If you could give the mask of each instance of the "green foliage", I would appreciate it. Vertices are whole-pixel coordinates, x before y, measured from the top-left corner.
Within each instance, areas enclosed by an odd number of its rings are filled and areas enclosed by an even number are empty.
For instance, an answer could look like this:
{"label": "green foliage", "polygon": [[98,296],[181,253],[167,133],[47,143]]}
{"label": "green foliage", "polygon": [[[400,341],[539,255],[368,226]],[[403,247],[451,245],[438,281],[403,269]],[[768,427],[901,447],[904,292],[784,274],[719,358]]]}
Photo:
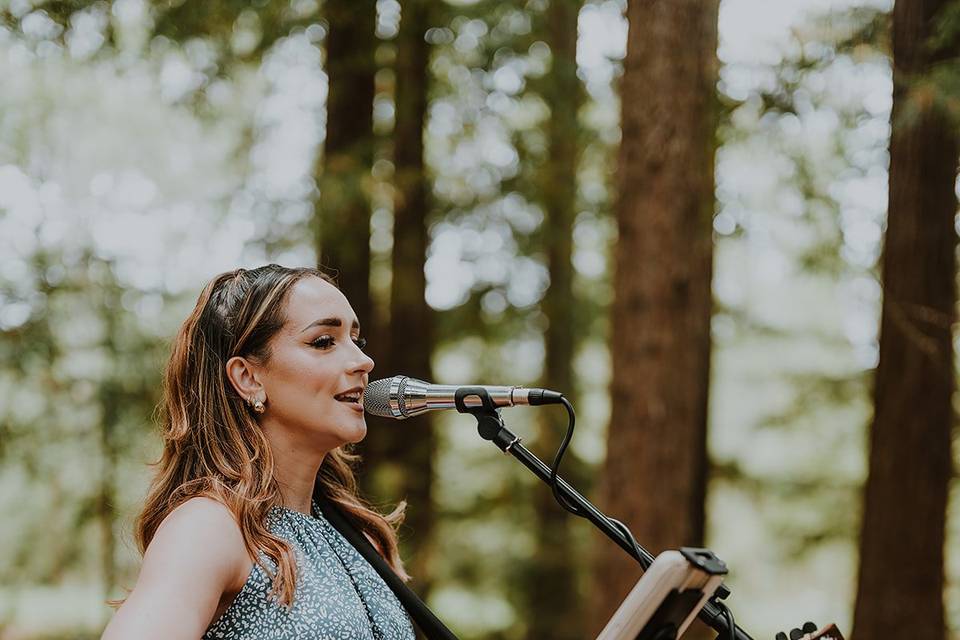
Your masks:
{"label": "green foliage", "polygon": [[[25,633],[16,592],[85,583],[100,604],[113,557],[116,586],[129,586],[138,566],[128,533],[157,446],[151,424],[167,344],[206,276],[236,263],[312,261],[306,225],[322,128],[321,46],[327,30],[322,7],[311,3],[154,2],[136,26],[120,21],[109,2],[34,2],[15,15],[8,2],[1,9],[0,70],[38,89],[21,100],[6,79],[0,103],[0,181],[11,169],[28,177],[41,201],[61,189],[68,202],[61,209],[39,204],[33,238],[54,238],[8,250],[0,265],[0,514],[11,524],[1,534],[0,582],[15,589],[0,593],[0,634]],[[889,13],[881,8],[856,8],[804,21],[765,63],[725,60],[721,73],[716,238],[710,543],[731,566],[738,616],[759,637],[783,606],[769,583],[773,569],[827,585],[808,598],[824,607],[817,618],[846,616],[863,457],[879,291],[875,270],[883,221],[889,89]],[[438,311],[440,345],[433,357],[438,380],[532,383],[542,375],[545,319],[539,308],[546,286],[542,198],[551,185],[543,180],[552,53],[539,37],[546,2],[479,2],[440,5],[428,37],[433,45],[426,149],[433,200],[427,299]],[[464,638],[523,638],[523,568],[535,552],[532,501],[545,487],[478,437],[469,418],[450,414],[439,421],[437,504],[440,516],[432,602]],[[611,217],[619,126],[615,85],[621,61],[609,53],[600,70],[580,67],[589,91],[575,136],[581,147],[574,256],[580,422],[573,446],[592,465],[602,460],[603,425],[609,412],[606,310],[612,296],[608,254],[616,233]],[[106,179],[77,170],[72,145],[97,150],[112,175],[130,166],[153,179],[156,201],[117,205],[117,217],[131,209],[180,232],[142,241],[141,254],[121,259],[81,223],[88,194]],[[374,260],[388,265],[391,226],[389,142],[392,78],[385,69],[377,77],[376,127],[382,142],[370,184],[374,197]],[[937,99],[953,110],[960,87],[954,62],[946,59],[933,75],[912,85],[918,99]],[[70,54],[68,37],[78,10],[97,15],[104,42],[93,53]],[[181,93],[133,102],[128,84],[163,85],[164,70],[197,79]],[[519,410],[505,414],[512,428],[543,459],[553,454],[534,440],[533,415]],[[944,13],[936,47],[952,41],[960,24],[960,2]],[[67,104],[76,75],[106,99]],[[29,209],[0,189],[0,225]],[[619,18],[619,4],[596,2],[583,9],[582,28],[595,13]],[[578,548],[607,542],[571,517]],[[59,25],[42,38],[22,29],[25,16]],[[116,126],[93,143],[84,116]],[[299,100],[295,134],[284,128],[285,104]],[[93,206],[102,206],[123,191],[119,178]],[[377,63],[389,65],[393,45],[384,35]],[[54,60],[61,55],[63,66],[20,66],[19,60]],[[156,118],[124,125],[150,107]],[[115,556],[103,553],[107,535],[114,535]],[[181,245],[193,242],[205,251],[180,254]]]}
{"label": "green foliage", "polygon": [[[0,24],[17,31],[28,39],[40,37],[45,40],[62,42],[72,21],[81,13],[93,9],[110,9],[110,3],[103,0],[37,0],[32,2],[22,3],[6,2],[0,9]],[[33,19],[35,29],[24,29],[24,18]],[[108,42],[113,43],[112,31],[108,31]]]}
{"label": "green foliage", "polygon": [[197,38],[214,43],[228,64],[256,62],[280,39],[296,29],[302,30],[311,25],[320,24],[319,3],[314,1],[289,3],[256,1],[221,0],[198,2],[164,0],[152,3],[156,14],[154,32],[159,35],[181,43]]}
{"label": "green foliage", "polygon": [[[10,544],[0,569],[0,580],[9,583],[29,578],[44,584],[93,569],[89,562],[105,550],[90,547],[92,530],[101,527],[113,528],[115,504],[102,504],[102,498],[122,493],[112,468],[120,458],[133,457],[143,445],[150,427],[149,418],[156,403],[162,343],[137,325],[136,316],[128,312],[143,294],[125,291],[118,285],[110,264],[88,254],[66,264],[62,256],[43,253],[31,256],[35,280],[31,291],[19,283],[6,282],[1,294],[8,305],[30,305],[29,317],[22,323],[0,333],[1,360],[12,364],[3,370],[0,382],[6,400],[0,421],[4,435],[2,451],[3,474],[11,484],[26,483],[36,508],[20,512],[20,522],[32,534]],[[63,537],[51,520],[76,534]],[[16,493],[3,495],[5,501],[18,499]],[[48,552],[36,554],[38,546]]]}
{"label": "green foliage", "polygon": [[945,4],[936,17],[934,33],[928,44],[929,49],[935,52],[940,51],[957,55],[957,44],[960,40],[960,2],[953,1]]}

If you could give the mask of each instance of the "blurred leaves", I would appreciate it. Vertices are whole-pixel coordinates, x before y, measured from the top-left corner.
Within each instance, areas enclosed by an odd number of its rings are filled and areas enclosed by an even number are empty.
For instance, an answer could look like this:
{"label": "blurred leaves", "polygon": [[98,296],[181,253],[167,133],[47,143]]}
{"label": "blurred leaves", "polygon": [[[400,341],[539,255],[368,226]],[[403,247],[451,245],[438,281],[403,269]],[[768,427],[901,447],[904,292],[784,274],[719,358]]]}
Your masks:
{"label": "blurred leaves", "polygon": [[[168,343],[204,280],[220,270],[272,261],[307,265],[315,259],[306,225],[317,186],[312,173],[325,130],[323,48],[327,28],[321,3],[308,2],[44,2],[20,0],[0,3],[0,248],[0,512],[11,525],[1,531],[0,584],[0,638],[28,627],[25,594],[43,584],[86,584],[98,601],[62,611],[80,628],[102,599],[101,521],[108,513],[117,539],[118,584],[131,585],[137,566],[128,531],[157,448],[151,420]],[[718,132],[714,346],[711,411],[710,545],[730,564],[738,602],[757,603],[737,617],[758,636],[775,626],[777,595],[762,580],[772,565],[823,585],[812,598],[818,617],[845,620],[864,446],[880,293],[875,271],[884,219],[891,77],[888,8],[877,3],[805,18],[776,34],[770,56],[730,49],[747,20],[735,18],[728,27],[718,96],[724,123]],[[438,311],[437,379],[448,382],[532,383],[542,375],[545,320],[539,305],[549,282],[543,249],[542,164],[546,161],[551,51],[537,36],[546,2],[442,3],[427,37],[433,45],[426,151],[433,195],[426,299]],[[521,496],[546,489],[476,436],[470,421],[453,414],[439,422],[437,507],[441,520],[432,604],[468,638],[521,638],[524,632],[517,561],[533,554],[533,509]],[[603,434],[609,410],[606,310],[610,300],[609,250],[617,235],[611,216],[619,128],[616,84],[621,68],[622,2],[591,2],[581,11],[578,71],[589,92],[572,135],[581,145],[574,244],[577,384],[583,389],[574,449],[593,465],[603,458]],[[391,251],[391,164],[381,151],[372,175],[374,261]],[[915,81],[916,100],[938,100],[955,112],[960,74],[950,58],[931,77]],[[377,76],[376,128],[389,145],[393,78],[384,71]],[[380,0],[378,63],[388,64],[399,7]],[[511,426],[542,458],[531,415],[520,411],[508,415]],[[108,461],[116,463],[113,505],[100,503]],[[960,11],[955,4],[943,17],[942,39],[960,29]],[[574,533],[583,546],[606,543],[587,528]],[[755,563],[758,548],[771,549],[769,563]],[[805,564],[822,554],[841,563]]]}

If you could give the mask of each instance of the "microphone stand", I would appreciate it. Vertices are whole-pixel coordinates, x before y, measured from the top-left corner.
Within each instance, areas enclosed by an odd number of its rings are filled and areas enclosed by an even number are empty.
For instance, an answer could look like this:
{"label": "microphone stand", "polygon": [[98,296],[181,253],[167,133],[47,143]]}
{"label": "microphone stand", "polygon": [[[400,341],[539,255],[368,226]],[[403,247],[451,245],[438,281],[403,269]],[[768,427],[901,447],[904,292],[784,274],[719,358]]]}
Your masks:
{"label": "microphone stand", "polygon": [[[479,387],[460,387],[455,394],[455,404],[459,412],[472,414],[477,421],[478,433],[484,439],[490,441],[505,453],[509,453],[545,483],[550,484],[551,469],[520,443],[520,438],[509,430],[485,388]],[[639,545],[635,548],[632,542],[591,503],[564,480],[557,477],[558,492],[583,513],[587,519],[637,561],[644,571],[648,570],[655,557]],[[738,640],[754,640],[736,624],[731,632],[727,619],[715,602],[727,597],[731,593],[722,583],[712,599],[707,602],[698,614],[698,618],[717,632],[719,638],[734,638]],[[467,406],[464,400],[468,397],[480,397],[482,406]]]}

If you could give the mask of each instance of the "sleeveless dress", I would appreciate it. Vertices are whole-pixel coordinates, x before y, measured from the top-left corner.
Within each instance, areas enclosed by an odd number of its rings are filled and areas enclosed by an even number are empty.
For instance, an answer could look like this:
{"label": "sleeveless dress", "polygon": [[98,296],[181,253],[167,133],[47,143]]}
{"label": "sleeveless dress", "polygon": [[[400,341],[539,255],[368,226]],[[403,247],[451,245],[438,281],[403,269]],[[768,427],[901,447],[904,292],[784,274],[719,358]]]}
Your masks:
{"label": "sleeveless dress", "polygon": [[[202,636],[204,640],[415,640],[415,635],[410,619],[397,598],[375,570],[359,553],[324,517],[314,502],[312,516],[282,507],[275,507],[268,513],[267,524],[272,532],[290,543],[296,557],[298,581],[292,608],[288,609],[268,598],[273,581],[257,563],[233,602]],[[265,556],[260,556],[272,570],[276,566]]]}

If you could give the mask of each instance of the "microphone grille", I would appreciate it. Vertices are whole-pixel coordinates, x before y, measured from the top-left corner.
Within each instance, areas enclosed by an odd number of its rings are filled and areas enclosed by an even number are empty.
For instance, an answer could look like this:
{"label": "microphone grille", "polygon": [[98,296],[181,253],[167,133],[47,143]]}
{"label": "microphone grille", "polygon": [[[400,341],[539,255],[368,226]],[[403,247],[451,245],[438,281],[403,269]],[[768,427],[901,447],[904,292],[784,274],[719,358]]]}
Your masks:
{"label": "microphone grille", "polygon": [[381,417],[393,418],[394,416],[390,407],[390,390],[392,378],[373,381],[369,383],[365,389],[363,396],[363,402],[364,410],[369,414]]}

